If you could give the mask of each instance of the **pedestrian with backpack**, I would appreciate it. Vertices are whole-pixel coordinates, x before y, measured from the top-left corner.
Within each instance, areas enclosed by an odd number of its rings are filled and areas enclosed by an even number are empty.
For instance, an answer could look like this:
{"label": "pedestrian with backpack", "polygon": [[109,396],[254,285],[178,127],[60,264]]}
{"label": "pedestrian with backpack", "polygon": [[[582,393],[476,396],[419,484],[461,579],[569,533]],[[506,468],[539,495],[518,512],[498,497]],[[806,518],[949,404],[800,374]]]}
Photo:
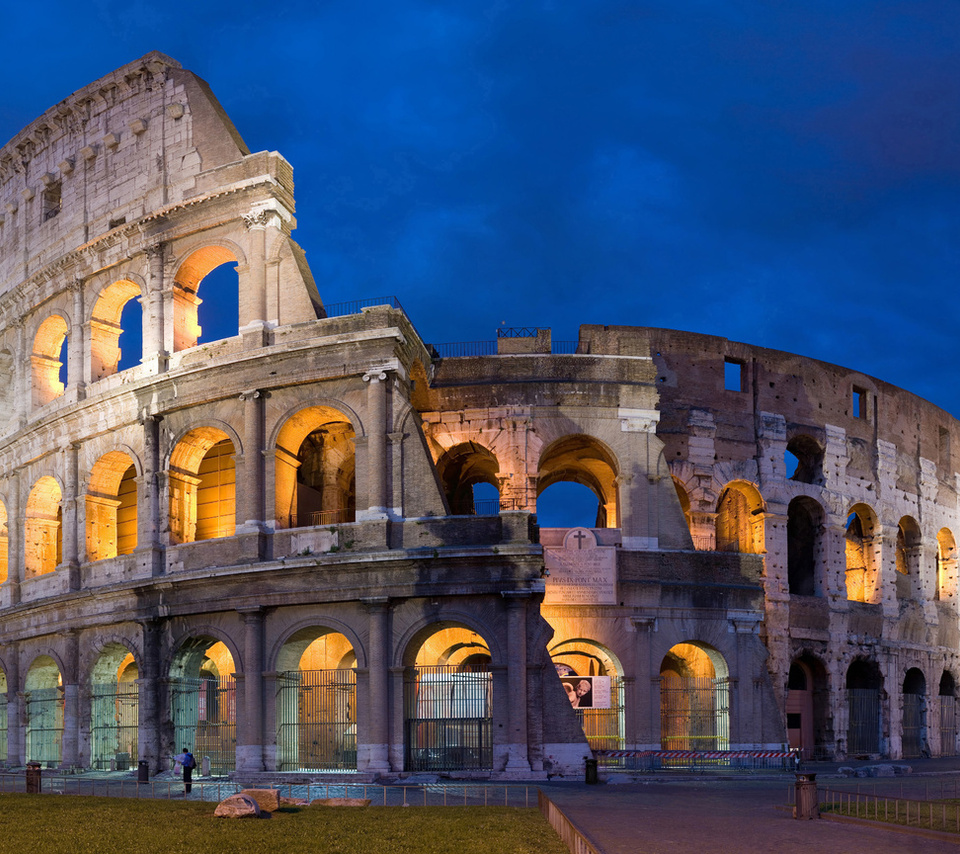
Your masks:
{"label": "pedestrian with backpack", "polygon": [[175,761],[179,763],[182,769],[185,794],[190,794],[192,787],[192,774],[196,764],[193,754],[184,746],[181,753],[174,757]]}

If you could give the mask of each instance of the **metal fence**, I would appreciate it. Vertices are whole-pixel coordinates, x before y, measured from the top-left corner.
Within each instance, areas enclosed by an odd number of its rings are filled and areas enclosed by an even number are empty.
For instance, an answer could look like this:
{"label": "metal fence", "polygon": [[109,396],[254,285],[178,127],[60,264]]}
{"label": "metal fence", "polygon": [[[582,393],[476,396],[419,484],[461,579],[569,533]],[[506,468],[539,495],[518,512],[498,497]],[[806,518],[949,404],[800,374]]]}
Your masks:
{"label": "metal fence", "polygon": [[277,759],[280,771],[356,769],[357,752],[356,731],[356,672],[352,668],[285,672],[278,674],[276,701],[277,727]]}
{"label": "metal fence", "polygon": [[171,718],[174,724],[175,744],[177,748],[186,747],[199,756],[210,757],[211,774],[224,775],[235,769],[236,745],[236,700],[235,683],[231,676],[215,679],[172,678],[169,683]]}
{"label": "metal fence", "polygon": [[403,307],[395,296],[384,296],[323,305],[326,317],[330,318],[358,314],[365,308],[377,306],[387,306],[403,311]]}
{"label": "metal fence", "polygon": [[[610,708],[575,709],[591,750],[596,751],[613,751],[622,749],[625,743],[624,709],[625,705],[625,687],[622,677],[616,676],[610,679]],[[622,763],[619,759],[605,759],[601,758],[601,764],[617,767]]]}
{"label": "metal fence", "polygon": [[956,698],[951,695],[942,695],[939,697],[940,703],[939,728],[941,749],[940,756],[956,756]]}
{"label": "metal fence", "polygon": [[920,800],[896,797],[880,796],[863,793],[820,788],[818,797],[821,813],[826,812],[869,820],[886,822],[924,829],[960,833],[960,804],[939,800]]}
{"label": "metal fence", "polygon": [[924,699],[922,695],[908,693],[903,695],[902,744],[902,754],[904,758],[921,757],[923,746],[924,708]]}
{"label": "metal fence", "polygon": [[849,713],[848,744],[847,751],[851,756],[880,753],[879,742],[880,702],[879,689],[848,689],[847,694]]}
{"label": "metal fence", "polygon": [[35,689],[24,693],[26,729],[26,755],[27,761],[40,763],[43,767],[57,767],[61,762],[64,719],[64,693],[62,687],[43,689]]}
{"label": "metal fence", "polygon": [[97,770],[126,770],[136,763],[138,752],[138,716],[139,704],[137,683],[111,683],[91,685],[91,766]]}
{"label": "metal fence", "polygon": [[661,680],[660,696],[661,710],[661,744],[664,750],[690,750],[707,751],[726,750],[729,745],[729,689],[728,680],[709,677],[678,677]]}

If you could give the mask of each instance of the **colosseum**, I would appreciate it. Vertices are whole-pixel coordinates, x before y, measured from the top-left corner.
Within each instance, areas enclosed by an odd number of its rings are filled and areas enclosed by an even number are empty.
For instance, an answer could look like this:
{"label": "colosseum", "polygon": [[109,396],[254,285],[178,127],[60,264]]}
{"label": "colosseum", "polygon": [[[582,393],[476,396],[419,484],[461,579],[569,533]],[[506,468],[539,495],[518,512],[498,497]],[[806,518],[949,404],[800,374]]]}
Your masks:
{"label": "colosseum", "polygon": [[[61,769],[166,769],[181,746],[193,748],[214,775],[351,774],[366,780],[422,772],[507,779],[581,773],[591,751],[799,749],[807,758],[949,756],[957,752],[958,599],[955,532],[960,526],[954,417],[910,393],[849,369],[706,335],[629,326],[582,326],[576,342],[552,341],[549,329],[504,330],[486,347],[425,344],[397,300],[374,298],[327,306],[295,241],[293,169],[278,152],[251,153],[205,83],[163,54],[152,53],[77,91],[22,130],[0,152],[0,747],[10,768],[32,761]],[[579,483],[595,497],[596,512],[579,528],[538,527],[537,498],[559,482]],[[235,267],[237,317],[232,336],[203,339],[205,279],[222,266]]]}

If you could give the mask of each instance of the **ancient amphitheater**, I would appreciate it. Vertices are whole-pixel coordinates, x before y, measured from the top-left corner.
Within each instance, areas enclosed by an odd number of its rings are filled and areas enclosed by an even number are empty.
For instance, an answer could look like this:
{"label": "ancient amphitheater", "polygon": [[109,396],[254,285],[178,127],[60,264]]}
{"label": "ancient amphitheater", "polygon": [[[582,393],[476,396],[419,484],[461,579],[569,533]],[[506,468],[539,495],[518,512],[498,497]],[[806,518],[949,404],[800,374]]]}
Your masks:
{"label": "ancient amphitheater", "polygon": [[[552,342],[549,330],[508,330],[485,350],[425,345],[397,301],[376,299],[326,308],[296,242],[292,167],[275,152],[250,153],[205,83],[169,58],[154,52],[85,87],[43,114],[0,150],[0,574],[0,747],[9,766],[122,769],[144,761],[155,774],[183,744],[208,759],[213,774],[352,772],[364,778],[420,771],[512,778],[581,772],[590,750],[801,748],[807,757],[954,755],[958,659],[956,420],[908,392],[831,364],[702,335],[627,326],[581,327],[578,342]],[[597,517],[573,529],[537,528],[537,497],[563,480],[587,486],[597,498]],[[207,343],[202,333],[205,276],[235,263],[239,306],[235,335]]]}

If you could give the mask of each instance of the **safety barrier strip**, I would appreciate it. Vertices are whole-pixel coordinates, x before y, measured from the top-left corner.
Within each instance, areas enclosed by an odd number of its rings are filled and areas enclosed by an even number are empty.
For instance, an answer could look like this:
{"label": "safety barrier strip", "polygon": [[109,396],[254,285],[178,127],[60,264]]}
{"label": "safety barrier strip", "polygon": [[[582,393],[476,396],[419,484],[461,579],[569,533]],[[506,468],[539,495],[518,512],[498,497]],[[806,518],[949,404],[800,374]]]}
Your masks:
{"label": "safety barrier strip", "polygon": [[598,750],[594,752],[597,757],[612,758],[655,758],[672,760],[677,759],[742,759],[746,758],[761,759],[787,759],[796,757],[798,751],[759,751],[751,750],[729,751],[701,751],[667,750],[621,751],[609,750]]}

